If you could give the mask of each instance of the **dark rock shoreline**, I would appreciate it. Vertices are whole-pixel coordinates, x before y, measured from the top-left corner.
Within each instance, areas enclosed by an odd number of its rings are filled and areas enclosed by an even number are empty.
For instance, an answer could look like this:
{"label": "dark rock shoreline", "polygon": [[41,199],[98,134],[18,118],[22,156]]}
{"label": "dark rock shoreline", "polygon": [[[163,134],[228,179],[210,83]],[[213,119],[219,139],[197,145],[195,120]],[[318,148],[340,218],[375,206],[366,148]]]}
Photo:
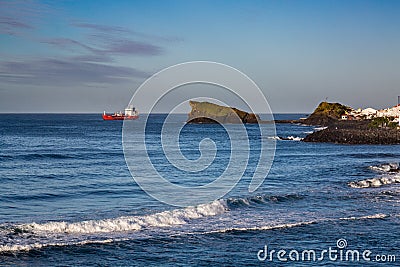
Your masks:
{"label": "dark rock shoreline", "polygon": [[324,126],[328,128],[314,132],[306,136],[302,141],[307,142],[318,142],[342,144],[379,144],[383,145],[394,144],[400,144],[400,130],[393,128],[374,128],[370,126],[371,120],[366,119],[346,121],[340,120],[340,114],[350,108],[337,103],[330,103],[322,102],[312,114],[307,119],[295,120],[286,120],[274,121],[277,123],[286,123],[301,124],[313,126]]}
{"label": "dark rock shoreline", "polygon": [[327,128],[307,135],[302,141],[305,142],[317,142],[343,144],[379,144],[383,145],[392,144],[400,144],[400,130],[387,128],[372,128],[369,126],[370,120],[354,121],[333,121],[328,124],[320,124],[318,125],[308,124],[303,120],[297,120],[295,121],[276,121],[276,123],[291,123],[308,125],[313,126],[325,126]]}
{"label": "dark rock shoreline", "polygon": [[305,142],[322,142],[342,144],[400,144],[400,131],[396,129],[350,129],[331,127],[327,127],[329,128],[323,130],[312,133],[306,136],[303,140]]}

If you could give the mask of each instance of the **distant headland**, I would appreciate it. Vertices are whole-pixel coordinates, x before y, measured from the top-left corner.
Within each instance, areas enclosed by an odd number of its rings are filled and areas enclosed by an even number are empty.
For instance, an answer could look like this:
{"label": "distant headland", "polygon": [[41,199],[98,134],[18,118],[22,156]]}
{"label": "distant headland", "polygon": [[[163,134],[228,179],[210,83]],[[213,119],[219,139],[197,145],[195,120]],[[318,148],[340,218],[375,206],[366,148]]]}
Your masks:
{"label": "distant headland", "polygon": [[240,123],[252,123],[252,124],[261,122],[259,116],[253,113],[249,113],[238,109],[237,108],[227,107],[208,102],[204,102],[190,101],[191,111],[188,115],[187,123],[194,123],[198,124],[205,123],[219,123],[223,124],[227,123],[231,123],[235,124]]}

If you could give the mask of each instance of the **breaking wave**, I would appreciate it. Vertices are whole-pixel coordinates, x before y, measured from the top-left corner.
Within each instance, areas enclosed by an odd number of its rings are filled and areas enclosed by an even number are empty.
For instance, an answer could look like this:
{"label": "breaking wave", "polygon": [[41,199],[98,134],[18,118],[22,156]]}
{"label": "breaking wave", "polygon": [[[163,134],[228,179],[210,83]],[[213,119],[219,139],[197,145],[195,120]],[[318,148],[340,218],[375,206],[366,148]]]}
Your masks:
{"label": "breaking wave", "polygon": [[69,222],[50,222],[41,224],[37,223],[26,224],[19,226],[20,230],[36,233],[50,232],[55,233],[78,233],[82,234],[103,233],[125,231],[134,231],[149,227],[165,227],[174,225],[185,224],[188,220],[201,218],[202,217],[219,215],[225,212],[228,208],[225,200],[218,200],[211,203],[199,205],[194,207],[190,207],[183,209],[179,209],[157,213],[151,215],[139,216],[126,216],[110,219],[96,220],[92,220],[68,223]]}
{"label": "breaking wave", "polygon": [[382,177],[378,177],[364,180],[358,181],[356,181],[348,183],[349,186],[353,188],[365,188],[376,187],[380,187],[384,185],[394,184],[396,183],[400,183],[400,176],[386,176]]}
{"label": "breaking wave", "polygon": [[[78,222],[65,222],[61,221],[41,223],[35,223],[7,226],[0,226],[0,252],[24,251],[47,246],[56,246],[75,245],[91,243],[100,243],[116,241],[118,239],[108,237],[103,234],[111,234],[136,231],[153,227],[167,227],[185,224],[191,220],[211,216],[215,216],[225,213],[228,209],[227,200],[217,200],[207,204],[203,204],[196,206],[166,211],[148,215],[140,216],[125,216],[109,219],[80,221]],[[104,235],[103,239],[96,239],[96,236],[101,236]]]}
{"label": "breaking wave", "polygon": [[227,200],[227,204],[229,208],[233,209],[237,207],[246,206],[250,206],[256,204],[264,204],[268,203],[292,201],[300,200],[304,198],[305,197],[299,194],[295,194],[279,195],[274,196],[263,194],[265,195],[258,195],[252,196],[245,198],[228,198]]}
{"label": "breaking wave", "polygon": [[[281,220],[277,221],[260,221],[255,223],[243,221],[235,222],[229,226],[223,223],[209,223],[201,221],[213,216],[224,215],[221,220],[226,219],[224,214],[234,212],[238,209],[273,203],[302,200],[306,196],[298,194],[290,194],[273,196],[264,194],[251,196],[244,198],[230,198],[217,200],[207,204],[178,209],[170,210],[142,216],[123,216],[109,219],[89,220],[74,222],[54,221],[39,223],[35,222],[26,224],[10,225],[0,225],[0,254],[4,254],[43,248],[92,244],[99,244],[131,240],[142,236],[146,238],[151,233],[175,232],[179,226],[179,234],[203,234],[224,233],[248,231],[263,231],[306,226],[319,223],[341,220],[383,219],[390,216],[383,214],[375,214],[358,217],[313,219],[304,221],[301,216],[298,221],[291,219],[287,222]],[[195,219],[200,219],[200,225],[192,224]],[[181,224],[187,226],[181,228]]]}
{"label": "breaking wave", "polygon": [[292,136],[285,137],[275,136],[270,136],[272,137],[268,137],[268,139],[281,140],[286,141],[290,140],[291,141],[302,141],[304,138]]}
{"label": "breaking wave", "polygon": [[281,137],[277,136],[270,136],[266,138],[276,140],[282,140]]}
{"label": "breaking wave", "polygon": [[340,218],[340,220],[358,220],[375,219],[383,219],[389,217],[389,215],[385,214],[372,214],[374,215],[369,215],[358,217],[354,217]]}
{"label": "breaking wave", "polygon": [[251,227],[235,227],[217,230],[206,232],[206,234],[219,233],[239,232],[248,231],[262,231],[280,229],[290,228],[314,224],[318,223],[315,221],[311,221],[307,222],[290,223],[286,224],[270,225]]}
{"label": "breaking wave", "polygon": [[[129,231],[137,231],[149,227],[165,227],[188,223],[191,220],[211,216],[220,215],[230,210],[229,206],[234,205],[235,200],[247,200],[250,206],[258,196],[244,199],[238,199],[218,200],[211,203],[188,208],[172,210],[144,216],[120,217],[112,219],[85,221],[72,223],[60,222],[50,222],[41,224],[35,223],[9,227],[0,226],[0,235],[2,244],[0,244],[0,254],[26,251],[48,247],[55,247],[70,246],[92,244],[101,244],[131,240],[135,238],[128,234]],[[268,224],[262,225],[247,225],[240,226],[241,222],[237,226],[225,227],[223,223],[221,229],[203,230],[199,229],[188,232],[183,232],[178,235],[193,234],[221,234],[235,232],[258,231],[264,231],[300,227],[321,223],[328,223],[343,220],[353,220],[384,219],[388,217],[398,215],[374,214],[359,217],[329,218],[313,219],[315,220],[284,223],[265,222]],[[294,195],[287,195],[286,198],[291,198],[295,199],[300,196]],[[102,235],[102,233],[113,233],[113,235]]]}
{"label": "breaking wave", "polygon": [[102,240],[87,240],[71,242],[59,242],[41,243],[35,242],[37,243],[27,244],[18,244],[4,245],[0,245],[0,253],[7,253],[23,251],[28,251],[34,249],[39,249],[47,247],[56,247],[67,246],[76,245],[97,244],[103,244],[126,240],[124,239],[106,239]]}
{"label": "breaking wave", "polygon": [[319,131],[329,128],[327,127],[318,127],[314,128],[314,131]]}
{"label": "breaking wave", "polygon": [[[304,131],[303,133],[307,134],[311,134],[315,132],[323,130],[329,128],[327,127],[315,127],[313,130],[309,131]],[[307,126],[309,125],[304,125]]]}
{"label": "breaking wave", "polygon": [[302,139],[304,138],[292,136],[288,136],[287,139],[287,140],[298,141],[304,140]]}
{"label": "breaking wave", "polygon": [[375,166],[370,166],[369,168],[375,171],[382,172],[388,172],[386,173],[394,172],[392,173],[398,172],[400,171],[399,168],[399,164],[397,163],[390,163],[386,164],[383,164]]}
{"label": "breaking wave", "polygon": [[[88,220],[75,222],[55,221],[39,223],[35,222],[26,224],[10,225],[0,225],[0,253],[6,253],[22,251],[27,251],[46,247],[93,244],[113,242],[132,239],[131,234],[140,233],[144,230],[158,229],[188,224],[193,220],[213,216],[221,215],[231,210],[239,209],[243,207],[272,203],[290,201],[295,201],[304,197],[296,194],[274,196],[266,195],[257,195],[244,198],[234,198],[222,199],[206,204],[179,209],[170,210],[143,216],[123,216],[115,218],[96,220]],[[259,230],[264,230],[284,227],[272,226],[265,226]]]}
{"label": "breaking wave", "polygon": [[370,169],[380,173],[384,173],[384,175],[379,177],[372,178],[359,181],[355,181],[348,183],[349,186],[355,188],[361,188],[380,187],[384,185],[394,184],[396,183],[400,183],[400,176],[398,173],[400,172],[398,163],[389,163],[387,164],[383,164],[375,166],[371,166],[369,167]]}
{"label": "breaking wave", "polygon": [[[326,219],[326,218],[307,221],[297,222],[284,224],[268,225],[257,226],[245,227],[235,227],[227,228],[205,232],[204,234],[223,233],[235,232],[258,231],[264,231],[280,229],[284,229],[312,225],[320,223],[328,223],[338,221],[352,221],[365,220],[380,219],[384,219],[390,217],[390,215],[384,214],[378,213],[380,214],[374,214],[356,217],[345,217],[337,219]],[[392,216],[397,216],[396,214]]]}

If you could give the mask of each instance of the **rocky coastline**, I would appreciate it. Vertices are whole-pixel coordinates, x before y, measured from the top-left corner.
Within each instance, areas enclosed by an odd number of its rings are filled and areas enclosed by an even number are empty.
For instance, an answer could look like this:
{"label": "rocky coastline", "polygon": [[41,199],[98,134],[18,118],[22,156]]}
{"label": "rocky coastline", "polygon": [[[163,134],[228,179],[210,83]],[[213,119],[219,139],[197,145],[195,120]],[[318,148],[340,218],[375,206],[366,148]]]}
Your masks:
{"label": "rocky coastline", "polygon": [[309,134],[301,141],[306,142],[317,142],[341,144],[377,144],[381,145],[396,144],[400,144],[400,130],[396,127],[389,127],[386,125],[382,125],[378,127],[374,124],[374,120],[370,119],[348,120],[342,120],[341,116],[351,110],[351,108],[337,103],[332,103],[322,102],[308,118],[300,120],[284,121],[274,121],[277,123],[294,123],[315,126],[323,126],[327,128]]}
{"label": "rocky coastline", "polygon": [[[349,120],[343,120],[344,115],[354,111],[352,108],[338,103],[321,102],[311,115],[304,119],[296,120],[275,120],[275,123],[283,123],[298,124],[314,126],[322,126],[326,128],[309,134],[301,140],[304,142],[318,142],[342,144],[379,144],[383,145],[392,144],[400,144],[400,132],[399,127],[388,124],[378,124],[373,119],[361,118]],[[235,108],[223,106],[207,102],[190,101],[191,110],[189,114],[186,123],[193,124],[211,124],[215,123],[226,124],[234,124],[243,123],[247,124],[266,123],[270,122],[260,120],[259,116],[253,113],[249,113]]]}
{"label": "rocky coastline", "polygon": [[362,129],[358,128],[345,128],[329,127],[327,128],[310,134],[306,136],[303,140],[305,142],[322,142],[326,143],[347,144],[378,144],[382,145],[393,144],[400,144],[400,131],[396,129],[370,129],[366,128]]}

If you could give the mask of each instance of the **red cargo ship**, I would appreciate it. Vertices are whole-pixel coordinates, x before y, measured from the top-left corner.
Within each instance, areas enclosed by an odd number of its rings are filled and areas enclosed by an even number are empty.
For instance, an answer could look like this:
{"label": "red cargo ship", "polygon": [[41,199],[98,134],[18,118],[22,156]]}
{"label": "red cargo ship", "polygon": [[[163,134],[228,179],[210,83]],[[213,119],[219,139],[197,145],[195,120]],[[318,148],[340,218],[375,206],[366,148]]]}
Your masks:
{"label": "red cargo ship", "polygon": [[120,112],[116,112],[113,114],[106,114],[105,110],[102,116],[103,120],[134,120],[139,118],[139,114],[137,110],[132,106],[130,106],[126,108],[124,113]]}

